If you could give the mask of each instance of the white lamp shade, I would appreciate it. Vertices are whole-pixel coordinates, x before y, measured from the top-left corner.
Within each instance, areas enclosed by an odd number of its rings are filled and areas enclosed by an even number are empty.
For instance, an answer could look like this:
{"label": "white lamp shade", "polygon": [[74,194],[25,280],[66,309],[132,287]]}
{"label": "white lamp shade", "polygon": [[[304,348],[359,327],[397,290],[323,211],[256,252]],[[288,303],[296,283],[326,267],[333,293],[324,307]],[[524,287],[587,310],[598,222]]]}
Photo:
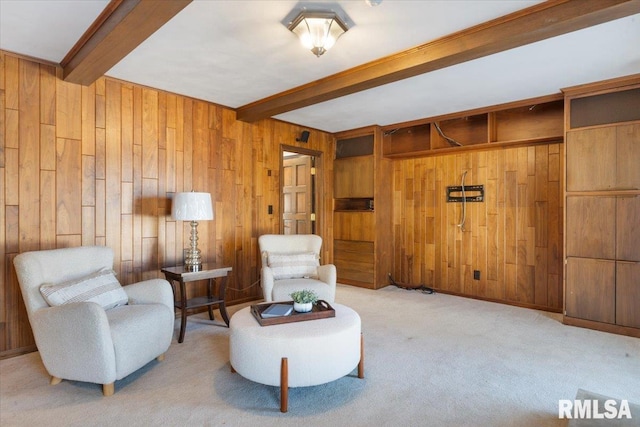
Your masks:
{"label": "white lamp shade", "polygon": [[172,217],[177,220],[189,221],[208,220],[213,220],[214,216],[211,197],[210,193],[196,192],[183,192],[181,193],[176,193],[173,200],[172,209]]}

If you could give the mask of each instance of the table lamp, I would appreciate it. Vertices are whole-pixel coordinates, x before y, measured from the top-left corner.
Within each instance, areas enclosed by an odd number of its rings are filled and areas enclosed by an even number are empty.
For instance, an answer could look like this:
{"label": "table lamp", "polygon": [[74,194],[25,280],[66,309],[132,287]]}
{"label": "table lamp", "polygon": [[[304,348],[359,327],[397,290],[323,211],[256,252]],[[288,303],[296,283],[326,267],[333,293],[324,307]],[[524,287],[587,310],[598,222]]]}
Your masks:
{"label": "table lamp", "polygon": [[201,252],[197,247],[198,236],[197,235],[198,220],[213,220],[214,216],[212,206],[211,196],[209,193],[197,192],[191,192],[184,192],[176,193],[172,205],[172,216],[175,220],[190,221],[191,228],[190,245],[185,254],[185,269],[188,271],[200,271],[202,268],[202,263]]}

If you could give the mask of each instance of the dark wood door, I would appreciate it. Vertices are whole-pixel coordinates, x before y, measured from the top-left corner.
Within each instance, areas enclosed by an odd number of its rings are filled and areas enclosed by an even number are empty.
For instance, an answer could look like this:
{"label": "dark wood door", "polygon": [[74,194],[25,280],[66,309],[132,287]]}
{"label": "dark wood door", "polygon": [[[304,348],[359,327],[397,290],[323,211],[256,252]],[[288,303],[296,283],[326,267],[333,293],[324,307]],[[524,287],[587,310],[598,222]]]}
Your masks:
{"label": "dark wood door", "polygon": [[314,214],[313,191],[314,187],[312,171],[313,169],[313,157],[306,155],[287,156],[283,160],[283,225],[284,227],[283,234],[312,234],[315,232],[314,228],[315,212]]}

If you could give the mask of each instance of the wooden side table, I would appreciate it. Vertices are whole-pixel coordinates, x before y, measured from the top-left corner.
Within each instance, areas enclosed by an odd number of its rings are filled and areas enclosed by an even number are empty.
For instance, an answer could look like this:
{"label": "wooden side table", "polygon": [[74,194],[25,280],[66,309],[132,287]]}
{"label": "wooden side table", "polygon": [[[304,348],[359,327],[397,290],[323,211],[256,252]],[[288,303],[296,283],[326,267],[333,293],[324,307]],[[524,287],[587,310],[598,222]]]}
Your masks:
{"label": "wooden side table", "polygon": [[[174,293],[175,303],[173,305],[181,310],[181,324],[178,342],[183,343],[186,327],[188,310],[207,306],[210,320],[214,320],[213,309],[214,304],[218,306],[222,317],[227,326],[229,326],[229,318],[226,310],[225,301],[225,294],[228,275],[232,270],[232,267],[215,264],[203,264],[202,270],[194,272],[185,270],[184,266],[166,267],[161,270],[165,275],[166,279],[171,283]],[[207,297],[186,298],[186,283],[200,280],[208,280],[207,293]],[[213,295],[213,283],[216,278],[221,278],[219,285],[218,283],[217,295]],[[174,282],[180,283],[180,299],[176,299]]]}

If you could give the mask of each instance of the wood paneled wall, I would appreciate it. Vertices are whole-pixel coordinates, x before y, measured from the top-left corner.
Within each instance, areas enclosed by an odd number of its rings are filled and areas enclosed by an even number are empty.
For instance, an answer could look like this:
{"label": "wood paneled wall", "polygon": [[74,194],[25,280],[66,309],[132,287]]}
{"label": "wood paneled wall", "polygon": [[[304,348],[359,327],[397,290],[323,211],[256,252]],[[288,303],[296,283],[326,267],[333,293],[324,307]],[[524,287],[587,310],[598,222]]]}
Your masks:
{"label": "wood paneled wall", "polygon": [[[115,252],[115,269],[123,284],[160,276],[159,267],[182,262],[182,249],[188,245],[188,224],[174,221],[170,216],[171,198],[175,192],[195,190],[213,193],[215,220],[199,222],[199,245],[207,262],[219,261],[234,267],[227,297],[233,303],[260,297],[257,237],[263,233],[280,233],[279,191],[280,145],[285,144],[322,152],[321,174],[325,190],[320,204],[326,209],[332,205],[332,184],[333,136],[312,129],[308,143],[300,145],[296,140],[303,128],[273,120],[265,120],[252,124],[237,121],[233,110],[198,100],[103,77],[87,88],[60,80],[60,69],[0,51],[0,268],[0,356],[33,348],[33,340],[12,263],[16,254],[26,251],[95,244],[110,246]],[[323,260],[332,261],[332,216],[320,211],[319,234],[324,237]],[[268,214],[268,205],[274,205],[273,215]]]}
{"label": "wood paneled wall", "polygon": [[[562,302],[563,192],[561,174],[563,167],[563,143],[517,148],[499,149],[394,161],[393,189],[394,197],[394,279],[408,283],[423,284],[447,292],[561,312]],[[464,232],[457,226],[462,217],[462,203],[446,203],[446,186],[460,186],[463,171],[467,171],[465,185],[484,184],[485,202],[467,203]],[[480,280],[473,280],[473,270],[480,270]]]}

